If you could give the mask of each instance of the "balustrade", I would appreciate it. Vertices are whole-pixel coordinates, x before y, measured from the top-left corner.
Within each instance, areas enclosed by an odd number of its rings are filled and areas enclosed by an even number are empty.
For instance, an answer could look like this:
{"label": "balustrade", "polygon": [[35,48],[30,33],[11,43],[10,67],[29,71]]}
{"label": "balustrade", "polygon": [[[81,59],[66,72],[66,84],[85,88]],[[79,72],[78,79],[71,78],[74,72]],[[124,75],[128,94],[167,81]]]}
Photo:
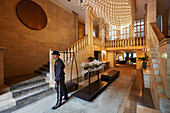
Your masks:
{"label": "balustrade", "polygon": [[116,40],[106,41],[105,43],[105,47],[108,48],[112,48],[115,47],[113,48],[120,47],[127,47],[140,46],[144,46],[145,44],[145,38],[143,37],[139,37],[141,38],[134,38],[122,39]]}

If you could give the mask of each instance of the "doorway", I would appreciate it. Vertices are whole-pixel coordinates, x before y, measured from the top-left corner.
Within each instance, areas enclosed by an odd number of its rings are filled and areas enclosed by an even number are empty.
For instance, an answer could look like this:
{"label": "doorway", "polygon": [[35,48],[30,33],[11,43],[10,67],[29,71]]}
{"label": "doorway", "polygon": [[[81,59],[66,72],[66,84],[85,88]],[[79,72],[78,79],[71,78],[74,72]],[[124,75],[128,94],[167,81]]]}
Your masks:
{"label": "doorway", "polygon": [[101,62],[101,51],[94,51],[94,55],[96,60],[100,60]]}

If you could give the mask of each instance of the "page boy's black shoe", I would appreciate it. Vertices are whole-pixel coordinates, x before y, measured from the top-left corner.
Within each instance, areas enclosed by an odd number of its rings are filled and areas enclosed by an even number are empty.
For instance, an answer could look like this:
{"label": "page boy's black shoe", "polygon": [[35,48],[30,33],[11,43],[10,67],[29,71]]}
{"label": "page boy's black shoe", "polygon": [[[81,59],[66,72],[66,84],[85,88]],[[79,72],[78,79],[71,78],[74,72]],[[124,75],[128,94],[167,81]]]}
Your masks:
{"label": "page boy's black shoe", "polygon": [[52,107],[52,110],[54,110],[60,107],[61,105],[56,106],[58,105],[56,105]]}
{"label": "page boy's black shoe", "polygon": [[63,99],[67,101],[70,99],[67,97],[65,98]]}

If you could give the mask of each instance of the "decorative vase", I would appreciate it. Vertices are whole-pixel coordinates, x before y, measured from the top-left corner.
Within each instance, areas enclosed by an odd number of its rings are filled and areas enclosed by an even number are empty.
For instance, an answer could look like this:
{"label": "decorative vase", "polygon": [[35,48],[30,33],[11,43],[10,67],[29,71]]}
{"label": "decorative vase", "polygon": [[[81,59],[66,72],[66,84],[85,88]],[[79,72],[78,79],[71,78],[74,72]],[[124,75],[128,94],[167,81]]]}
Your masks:
{"label": "decorative vase", "polygon": [[147,63],[145,62],[143,62],[142,65],[143,69],[147,69],[146,68]]}

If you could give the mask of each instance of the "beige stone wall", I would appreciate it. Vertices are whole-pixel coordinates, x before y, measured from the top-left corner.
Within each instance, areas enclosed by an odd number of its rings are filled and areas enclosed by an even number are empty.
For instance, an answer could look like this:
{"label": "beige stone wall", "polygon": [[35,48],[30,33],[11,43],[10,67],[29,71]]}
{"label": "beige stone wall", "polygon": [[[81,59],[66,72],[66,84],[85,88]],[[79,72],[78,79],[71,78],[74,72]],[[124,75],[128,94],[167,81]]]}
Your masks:
{"label": "beige stone wall", "polygon": [[1,14],[0,23],[0,47],[6,47],[5,56],[5,77],[9,77],[14,76],[30,73],[37,69],[44,64],[48,63],[48,50],[51,49],[62,49],[66,47],[73,42],[75,42],[75,38],[72,38],[72,21],[73,23],[72,16],[72,12],[68,12],[68,11],[53,3],[47,0],[34,0],[35,2],[41,6],[44,10],[47,16],[48,20],[47,26],[44,29],[40,30],[32,30],[23,25],[18,18],[16,14],[16,7],[17,3],[21,0],[1,0],[0,3],[0,16]]}
{"label": "beige stone wall", "polygon": [[167,94],[167,56],[166,58],[167,52],[167,45],[163,45],[165,46],[161,46],[160,49],[160,66],[159,67],[160,71],[160,75],[162,79],[162,83],[165,89],[165,94]]}

